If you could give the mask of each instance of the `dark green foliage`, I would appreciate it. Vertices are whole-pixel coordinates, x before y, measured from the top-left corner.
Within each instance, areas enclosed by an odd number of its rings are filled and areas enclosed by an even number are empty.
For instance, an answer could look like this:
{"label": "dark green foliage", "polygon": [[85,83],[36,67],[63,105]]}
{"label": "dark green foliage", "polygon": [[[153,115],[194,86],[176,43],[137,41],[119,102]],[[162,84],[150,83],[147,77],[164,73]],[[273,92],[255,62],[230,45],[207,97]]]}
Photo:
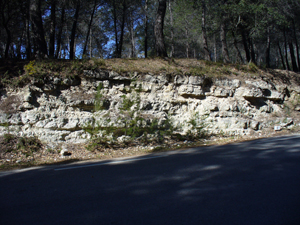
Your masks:
{"label": "dark green foliage", "polygon": [[198,113],[196,113],[188,122],[192,127],[193,128],[189,130],[186,136],[187,139],[190,140],[198,139],[202,138],[206,136],[204,129],[203,129],[205,126],[204,121],[203,123],[204,118],[200,118]]}
{"label": "dark green foliage", "polygon": [[135,103],[135,102],[129,99],[124,95],[120,97],[124,98],[123,99],[121,110],[129,110]]}
{"label": "dark green foliage", "polygon": [[103,88],[103,83],[100,83],[97,88],[97,91],[95,97],[95,102],[94,111],[97,111],[102,110],[106,107],[104,107],[104,103],[103,94],[101,92]]}
{"label": "dark green foliage", "polygon": [[[156,46],[158,55],[179,58],[193,58],[217,61],[248,63],[252,62],[260,66],[293,69],[296,73],[299,69],[299,19],[300,5],[299,1],[291,0],[286,1],[282,0],[259,1],[249,0],[217,0],[213,1],[203,0],[185,0],[167,1],[163,0],[121,1],[102,0],[54,1],[37,0],[27,1],[16,1],[2,0],[0,4],[0,59],[24,59],[28,60],[37,59],[77,59],[68,66],[68,70],[78,75],[84,70],[83,62],[88,62],[92,64],[90,68],[94,70],[104,65],[103,61],[94,58],[138,58],[145,56],[155,55],[155,45],[162,45]],[[278,57],[280,47],[283,57]],[[58,67],[54,64],[49,67]]]}

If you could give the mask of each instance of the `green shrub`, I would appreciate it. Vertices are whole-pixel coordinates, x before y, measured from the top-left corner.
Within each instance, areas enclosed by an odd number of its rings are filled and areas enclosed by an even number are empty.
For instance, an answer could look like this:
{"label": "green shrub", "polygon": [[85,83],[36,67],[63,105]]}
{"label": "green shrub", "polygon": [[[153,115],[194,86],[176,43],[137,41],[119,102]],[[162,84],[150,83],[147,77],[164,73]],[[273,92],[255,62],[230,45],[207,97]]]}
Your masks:
{"label": "green shrub", "polygon": [[203,138],[205,136],[205,132],[203,128],[205,127],[205,122],[204,124],[205,117],[202,116],[201,118],[199,115],[199,113],[195,113],[192,118],[188,121],[186,121],[190,124],[191,124],[192,129],[190,130],[189,131],[187,135],[188,137],[188,139]]}
{"label": "green shrub", "polygon": [[31,76],[32,75],[36,74],[37,73],[37,69],[35,60],[34,60],[32,61],[31,61],[26,65],[24,67],[26,73]]}
{"label": "green shrub", "polygon": [[127,95],[122,95],[124,96],[120,96],[123,98],[122,107],[119,109],[124,110],[128,110],[136,103],[125,96]]}
{"label": "green shrub", "polygon": [[101,93],[103,88],[103,83],[100,83],[97,88],[97,91],[95,97],[95,102],[94,111],[96,112],[103,109],[103,94]]}
{"label": "green shrub", "polygon": [[[92,138],[86,148],[91,151],[100,150],[107,147],[117,148],[126,146],[132,144],[148,144],[149,141],[154,142],[163,143],[167,137],[171,137],[175,129],[171,121],[167,119],[160,124],[158,119],[154,119],[149,123],[143,118],[139,116],[133,118],[118,118],[119,121],[125,123],[125,127],[116,127],[110,126],[104,127],[97,124],[90,124],[84,128],[85,131],[91,134]],[[121,144],[116,140],[120,137],[125,135],[130,139]],[[150,134],[154,135],[154,139],[149,140],[147,135],[152,135]],[[139,139],[139,143],[135,143],[137,138]],[[98,136],[101,131],[102,135]]]}

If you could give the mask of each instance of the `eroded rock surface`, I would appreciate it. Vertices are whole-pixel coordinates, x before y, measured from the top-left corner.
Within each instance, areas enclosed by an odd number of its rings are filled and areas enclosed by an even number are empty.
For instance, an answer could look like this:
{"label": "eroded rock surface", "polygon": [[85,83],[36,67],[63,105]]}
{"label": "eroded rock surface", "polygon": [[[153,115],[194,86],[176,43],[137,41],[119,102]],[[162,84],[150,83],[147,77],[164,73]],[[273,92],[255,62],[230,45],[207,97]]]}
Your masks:
{"label": "eroded rock surface", "polygon": [[174,75],[166,74],[144,74],[132,73],[125,76],[112,71],[85,71],[84,76],[73,78],[60,78],[52,77],[42,84],[33,82],[25,87],[15,90],[6,89],[1,91],[0,112],[0,135],[10,133],[22,136],[36,136],[41,140],[48,143],[83,143],[90,139],[90,134],[86,131],[86,127],[98,125],[104,127],[114,126],[119,127],[126,127],[126,118],[143,117],[147,123],[152,121],[156,118],[161,123],[169,119],[174,127],[178,127],[178,132],[185,133],[196,127],[201,127],[209,134],[244,135],[260,131],[278,124],[285,124],[289,126],[297,126],[297,117],[291,118],[291,113],[296,116],[300,109],[300,87],[292,84],[286,85],[278,82],[266,81],[261,78],[242,80],[235,78],[213,78],[202,76]]}

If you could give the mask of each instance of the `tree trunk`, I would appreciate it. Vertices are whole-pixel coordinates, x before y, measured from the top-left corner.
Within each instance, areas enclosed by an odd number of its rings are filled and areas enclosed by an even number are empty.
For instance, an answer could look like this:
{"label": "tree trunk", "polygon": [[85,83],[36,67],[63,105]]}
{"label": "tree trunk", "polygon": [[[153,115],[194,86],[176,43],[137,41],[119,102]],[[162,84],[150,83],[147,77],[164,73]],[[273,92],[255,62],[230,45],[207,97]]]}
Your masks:
{"label": "tree trunk", "polygon": [[126,19],[126,11],[127,9],[126,0],[123,0],[123,12],[122,16],[121,31],[119,45],[118,49],[119,51],[117,53],[117,58],[121,58],[122,56],[123,41],[124,37],[124,31]]}
{"label": "tree trunk", "polygon": [[242,40],[244,47],[244,48],[246,55],[247,62],[250,62],[251,61],[251,57],[250,52],[248,45],[247,36],[244,30],[242,28],[241,32],[242,36]]}
{"label": "tree trunk", "polygon": [[145,37],[144,44],[145,59],[146,58],[148,57],[148,17],[147,12],[148,4],[148,0],[146,0],[145,3],[145,22],[144,20],[145,27],[144,34],[145,36],[144,39]]}
{"label": "tree trunk", "polygon": [[285,52],[285,56],[286,62],[287,70],[291,70],[290,67],[288,60],[288,55],[287,51],[288,53],[287,47],[287,43],[285,30],[283,31],[284,37],[284,42]]}
{"label": "tree trunk", "polygon": [[290,53],[292,64],[293,70],[294,72],[298,72],[298,69],[296,60],[294,52],[294,47],[292,41],[289,41],[289,47]]}
{"label": "tree trunk", "polygon": [[47,57],[47,45],[45,39],[44,31],[41,13],[41,0],[31,0],[30,5],[30,15],[33,31],[34,38],[36,47],[36,51],[35,53],[37,58],[43,58]]}
{"label": "tree trunk", "polygon": [[204,52],[204,56],[205,60],[209,61],[210,60],[211,62],[210,50],[209,52],[208,45],[206,29],[206,7],[205,2],[206,1],[202,0],[202,28],[203,42]]}
{"label": "tree trunk", "polygon": [[249,38],[249,42],[251,49],[251,53],[250,51],[251,55],[251,60],[255,65],[257,63],[256,60],[255,52],[254,47],[253,38]]}
{"label": "tree trunk", "polygon": [[293,27],[294,35],[294,39],[296,46],[296,51],[297,59],[298,69],[300,69],[300,60],[299,51],[299,47],[297,38],[296,31],[295,21],[293,19]]}
{"label": "tree trunk", "polygon": [[185,26],[185,30],[186,40],[186,57],[189,58],[189,37],[188,28],[189,27]]}
{"label": "tree trunk", "polygon": [[9,58],[9,50],[11,43],[12,38],[11,37],[11,31],[9,30],[7,25],[5,23],[5,26],[4,26],[7,36],[5,48],[5,56],[4,56],[6,59]]}
{"label": "tree trunk", "polygon": [[49,56],[50,58],[54,58],[55,48],[55,37],[56,21],[56,0],[52,0],[51,3],[51,18],[50,31],[50,35],[49,52]]}
{"label": "tree trunk", "polygon": [[269,28],[267,28],[267,39],[266,54],[266,67],[269,68],[270,68],[270,43],[271,43],[270,39],[270,35]]}
{"label": "tree trunk", "polygon": [[31,40],[30,31],[30,5],[27,5],[27,8],[26,12],[27,10],[26,21],[26,57],[28,60],[31,59],[31,42],[30,38]]}
{"label": "tree trunk", "polygon": [[90,58],[92,58],[92,51],[93,53],[92,44],[92,29],[90,32],[90,38],[89,47],[90,53],[89,51],[90,55]]}
{"label": "tree trunk", "polygon": [[97,0],[95,0],[94,5],[91,16],[88,27],[88,31],[87,32],[84,46],[83,51],[83,58],[86,54],[86,50],[88,42],[89,36],[90,36],[91,28],[95,12],[97,5]]}
{"label": "tree trunk", "polygon": [[131,50],[130,57],[132,58],[136,57],[135,46],[135,42],[134,27],[134,22],[132,16],[132,12],[130,12],[129,21],[127,22],[129,22],[130,38],[131,46]]}
{"label": "tree trunk", "polygon": [[65,21],[65,3],[63,3],[62,9],[60,10],[62,10],[61,14],[60,25],[59,31],[57,37],[57,42],[56,51],[55,58],[59,58],[60,53],[61,49],[62,38],[62,34]]}
{"label": "tree trunk", "polygon": [[119,38],[117,24],[118,19],[117,16],[117,7],[116,2],[117,1],[113,0],[113,13],[114,23],[115,41],[115,57],[117,58],[121,58],[122,54],[123,43],[124,35],[124,31],[126,19],[126,11],[127,9],[126,0],[123,0],[122,8],[123,6],[122,13],[122,18],[120,32],[120,40]]}
{"label": "tree trunk", "polygon": [[113,0],[113,13],[114,25],[115,41],[115,57],[118,54],[119,50],[118,32],[117,27],[117,11],[116,13],[117,8],[115,0]]}
{"label": "tree trunk", "polygon": [[244,63],[244,60],[238,47],[237,42],[237,40],[234,32],[232,29],[232,35],[234,39],[234,46],[236,50],[241,63]]}
{"label": "tree trunk", "polygon": [[214,57],[213,58],[214,62],[217,62],[217,45],[216,40],[216,36],[214,33],[214,44],[213,48],[214,52]]}
{"label": "tree trunk", "polygon": [[[2,45],[0,45],[0,58],[4,58],[4,50]],[[1,29],[0,31],[0,37],[2,34]]]}
{"label": "tree trunk", "polygon": [[23,45],[24,47],[23,42],[25,39],[26,41],[26,26],[22,29],[21,38],[18,39],[16,49],[17,55],[17,59],[20,59],[18,60],[22,59],[22,56],[21,49]]}
{"label": "tree trunk", "polygon": [[278,41],[277,45],[278,45],[279,52],[281,59],[282,65],[284,70],[286,70],[285,62],[284,61],[284,57],[282,53],[281,46],[280,48],[280,44]]}
{"label": "tree trunk", "polygon": [[166,0],[159,0],[159,4],[156,16],[154,29],[155,39],[155,43],[156,55],[160,57],[167,57],[167,54],[165,46],[163,29],[164,27],[164,19],[166,11]]}
{"label": "tree trunk", "polygon": [[172,9],[171,5],[171,1],[169,1],[169,5],[168,3],[170,15],[171,35],[171,48],[170,57],[173,57],[175,49],[173,48],[175,48],[174,45],[174,22]]}
{"label": "tree trunk", "polygon": [[228,50],[226,38],[225,23],[226,22],[222,21],[220,29],[221,29],[220,32],[220,36],[222,45],[222,49],[223,61],[225,63],[230,63],[229,55]]}
{"label": "tree trunk", "polygon": [[80,0],[77,0],[76,10],[75,12],[73,24],[71,33],[70,46],[70,53],[69,57],[72,61],[75,57],[75,39],[77,27],[78,20],[79,16],[80,4]]}

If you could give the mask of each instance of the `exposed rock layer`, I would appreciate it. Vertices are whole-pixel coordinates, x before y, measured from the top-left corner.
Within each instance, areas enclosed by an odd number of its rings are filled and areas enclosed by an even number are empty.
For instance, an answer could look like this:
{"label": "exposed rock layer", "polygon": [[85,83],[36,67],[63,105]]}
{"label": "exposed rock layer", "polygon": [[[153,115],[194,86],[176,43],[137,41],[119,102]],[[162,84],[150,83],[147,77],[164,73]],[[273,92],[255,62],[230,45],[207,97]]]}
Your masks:
{"label": "exposed rock layer", "polygon": [[124,118],[142,116],[147,122],[157,118],[160,123],[168,119],[172,120],[173,125],[179,128],[179,132],[185,133],[196,127],[201,127],[207,132],[213,134],[236,135],[243,135],[257,132],[275,125],[285,125],[290,126],[298,122],[296,117],[300,107],[300,87],[292,84],[288,85],[260,77],[246,79],[238,79],[240,77],[216,78],[197,76],[161,74],[157,75],[151,74],[140,74],[136,73],[123,75],[110,71],[97,70],[99,71],[86,71],[82,77],[66,78],[51,77],[43,82],[33,81],[25,87],[15,90],[6,89],[1,91],[0,112],[0,135],[10,132],[17,135],[37,136],[40,140],[50,143],[84,143],[90,138],[90,134],[85,132],[86,127],[97,124],[101,126],[124,126]]}

